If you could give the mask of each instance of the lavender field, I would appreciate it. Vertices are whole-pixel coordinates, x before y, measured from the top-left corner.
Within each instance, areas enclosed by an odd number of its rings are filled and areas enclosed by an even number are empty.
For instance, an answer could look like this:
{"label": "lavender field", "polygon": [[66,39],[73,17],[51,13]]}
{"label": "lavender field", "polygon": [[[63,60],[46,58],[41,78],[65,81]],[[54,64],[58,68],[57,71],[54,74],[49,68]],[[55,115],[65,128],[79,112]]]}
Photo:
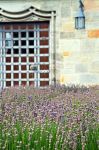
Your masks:
{"label": "lavender field", "polygon": [[34,89],[32,86],[28,87],[10,88],[3,91],[0,98],[0,150],[98,150],[99,148],[99,87],[89,87],[91,88],[73,86],[71,87],[67,87],[58,85],[55,87],[51,86],[46,89]]}

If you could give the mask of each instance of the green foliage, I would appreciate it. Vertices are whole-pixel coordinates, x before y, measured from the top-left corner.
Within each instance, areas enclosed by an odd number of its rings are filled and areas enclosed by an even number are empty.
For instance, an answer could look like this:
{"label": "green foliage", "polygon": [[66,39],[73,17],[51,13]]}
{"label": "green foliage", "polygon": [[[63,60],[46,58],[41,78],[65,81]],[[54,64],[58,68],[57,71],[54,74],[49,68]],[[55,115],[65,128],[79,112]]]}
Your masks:
{"label": "green foliage", "polygon": [[99,127],[98,120],[99,94],[98,89],[92,88],[88,89],[84,87],[82,89],[77,87],[69,88],[71,87],[58,87],[52,87],[48,89],[44,90],[39,90],[31,88],[33,87],[28,87],[16,89],[11,89],[5,90],[2,94],[1,108],[0,119],[0,150],[99,150]]}

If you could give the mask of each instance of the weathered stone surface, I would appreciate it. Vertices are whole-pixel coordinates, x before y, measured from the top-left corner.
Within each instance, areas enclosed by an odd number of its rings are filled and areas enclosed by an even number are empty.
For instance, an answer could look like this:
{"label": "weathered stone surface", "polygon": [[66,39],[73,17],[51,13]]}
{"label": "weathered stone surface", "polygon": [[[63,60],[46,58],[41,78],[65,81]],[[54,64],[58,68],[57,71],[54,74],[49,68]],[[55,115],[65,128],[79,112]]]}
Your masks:
{"label": "weathered stone surface", "polygon": [[[63,0],[64,5],[63,6],[61,2],[61,17],[64,18],[66,17],[64,16],[68,17],[72,16],[71,15],[71,9],[70,4],[71,6],[71,1],[70,0],[64,1]],[[67,10],[67,11],[66,12],[66,10]],[[65,14],[66,15],[64,15],[64,14]]]}
{"label": "weathered stone surface", "polygon": [[[61,32],[60,35],[60,39],[67,39],[70,38],[68,39],[75,38],[75,36],[74,32]],[[67,28],[67,30],[68,30],[68,29]]]}
{"label": "weathered stone surface", "polygon": [[78,73],[83,73],[88,72],[88,65],[84,63],[85,64],[76,64],[75,67],[75,72]]}
{"label": "weathered stone surface", "polygon": [[88,33],[88,37],[91,38],[99,38],[99,30],[89,30]]}
{"label": "weathered stone surface", "polygon": [[92,11],[95,10],[95,11],[99,9],[99,1],[97,0],[92,0],[94,1],[90,0],[85,0],[84,3],[85,9],[88,10]]}
{"label": "weathered stone surface", "polygon": [[94,73],[99,73],[99,60],[97,61],[92,62],[90,66],[89,67],[89,72]]}
{"label": "weathered stone surface", "polygon": [[[84,4],[85,8],[84,7],[85,21],[85,29],[81,30],[76,30],[75,27],[75,14],[78,12],[79,2],[78,0],[14,0],[16,1],[10,0],[0,0],[0,7],[1,7],[10,11],[19,11],[29,7],[30,6],[32,6],[42,10],[50,11],[52,10],[56,11],[56,15],[55,20],[53,27],[55,27],[55,30],[53,34],[50,30],[49,32],[50,34],[50,46],[49,44],[50,50],[50,68],[51,78],[55,77],[54,76],[52,72],[54,72],[54,67],[57,67],[55,68],[56,74],[56,80],[63,84],[68,84],[72,83],[77,84],[99,84],[99,0],[81,0]],[[53,53],[52,48],[51,42],[54,38],[54,45],[55,43],[54,51]],[[56,66],[54,66],[53,61],[56,61]],[[55,52],[55,59],[57,60],[52,60],[54,59],[53,55]]]}
{"label": "weathered stone surface", "polygon": [[80,82],[82,84],[90,84],[88,85],[93,84],[99,84],[99,78],[98,74],[92,74],[88,73],[90,74],[83,74],[79,76]]}
{"label": "weathered stone surface", "polygon": [[[76,54],[79,50],[80,52],[80,39],[74,39],[76,40],[72,39],[60,39],[59,43],[60,41],[59,46],[60,49],[71,51],[69,52],[74,51]],[[61,51],[60,50],[60,52],[61,52]]]}
{"label": "weathered stone surface", "polygon": [[72,32],[73,34],[74,30],[74,23],[73,22],[71,23],[63,23],[61,26],[61,30],[60,28],[61,32],[66,33],[67,31],[67,35],[69,31],[71,33]]}
{"label": "weathered stone surface", "polygon": [[65,57],[70,56],[70,52],[68,51],[63,51],[63,56]]}

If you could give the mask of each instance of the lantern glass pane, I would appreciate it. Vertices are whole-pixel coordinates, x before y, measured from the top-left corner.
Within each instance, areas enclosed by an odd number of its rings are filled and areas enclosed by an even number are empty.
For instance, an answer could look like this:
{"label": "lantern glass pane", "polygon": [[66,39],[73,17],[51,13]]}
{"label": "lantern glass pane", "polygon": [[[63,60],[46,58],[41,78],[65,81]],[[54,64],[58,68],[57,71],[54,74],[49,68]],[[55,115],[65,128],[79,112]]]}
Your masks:
{"label": "lantern glass pane", "polygon": [[76,17],[75,20],[75,27],[77,30],[78,26],[78,17]]}
{"label": "lantern glass pane", "polygon": [[75,28],[78,29],[84,29],[85,27],[85,17],[76,17],[75,20]]}

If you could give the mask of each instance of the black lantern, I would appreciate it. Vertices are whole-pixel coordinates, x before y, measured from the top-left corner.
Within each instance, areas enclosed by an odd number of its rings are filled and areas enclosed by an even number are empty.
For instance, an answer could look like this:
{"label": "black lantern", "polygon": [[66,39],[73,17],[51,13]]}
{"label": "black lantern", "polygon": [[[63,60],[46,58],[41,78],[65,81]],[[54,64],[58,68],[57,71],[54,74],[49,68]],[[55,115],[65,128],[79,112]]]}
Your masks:
{"label": "black lantern", "polygon": [[80,5],[79,6],[79,10],[76,15],[75,20],[75,28],[78,29],[84,29],[85,27],[85,22],[84,9],[83,10],[84,6],[82,2],[81,1],[81,0],[79,0]]}

